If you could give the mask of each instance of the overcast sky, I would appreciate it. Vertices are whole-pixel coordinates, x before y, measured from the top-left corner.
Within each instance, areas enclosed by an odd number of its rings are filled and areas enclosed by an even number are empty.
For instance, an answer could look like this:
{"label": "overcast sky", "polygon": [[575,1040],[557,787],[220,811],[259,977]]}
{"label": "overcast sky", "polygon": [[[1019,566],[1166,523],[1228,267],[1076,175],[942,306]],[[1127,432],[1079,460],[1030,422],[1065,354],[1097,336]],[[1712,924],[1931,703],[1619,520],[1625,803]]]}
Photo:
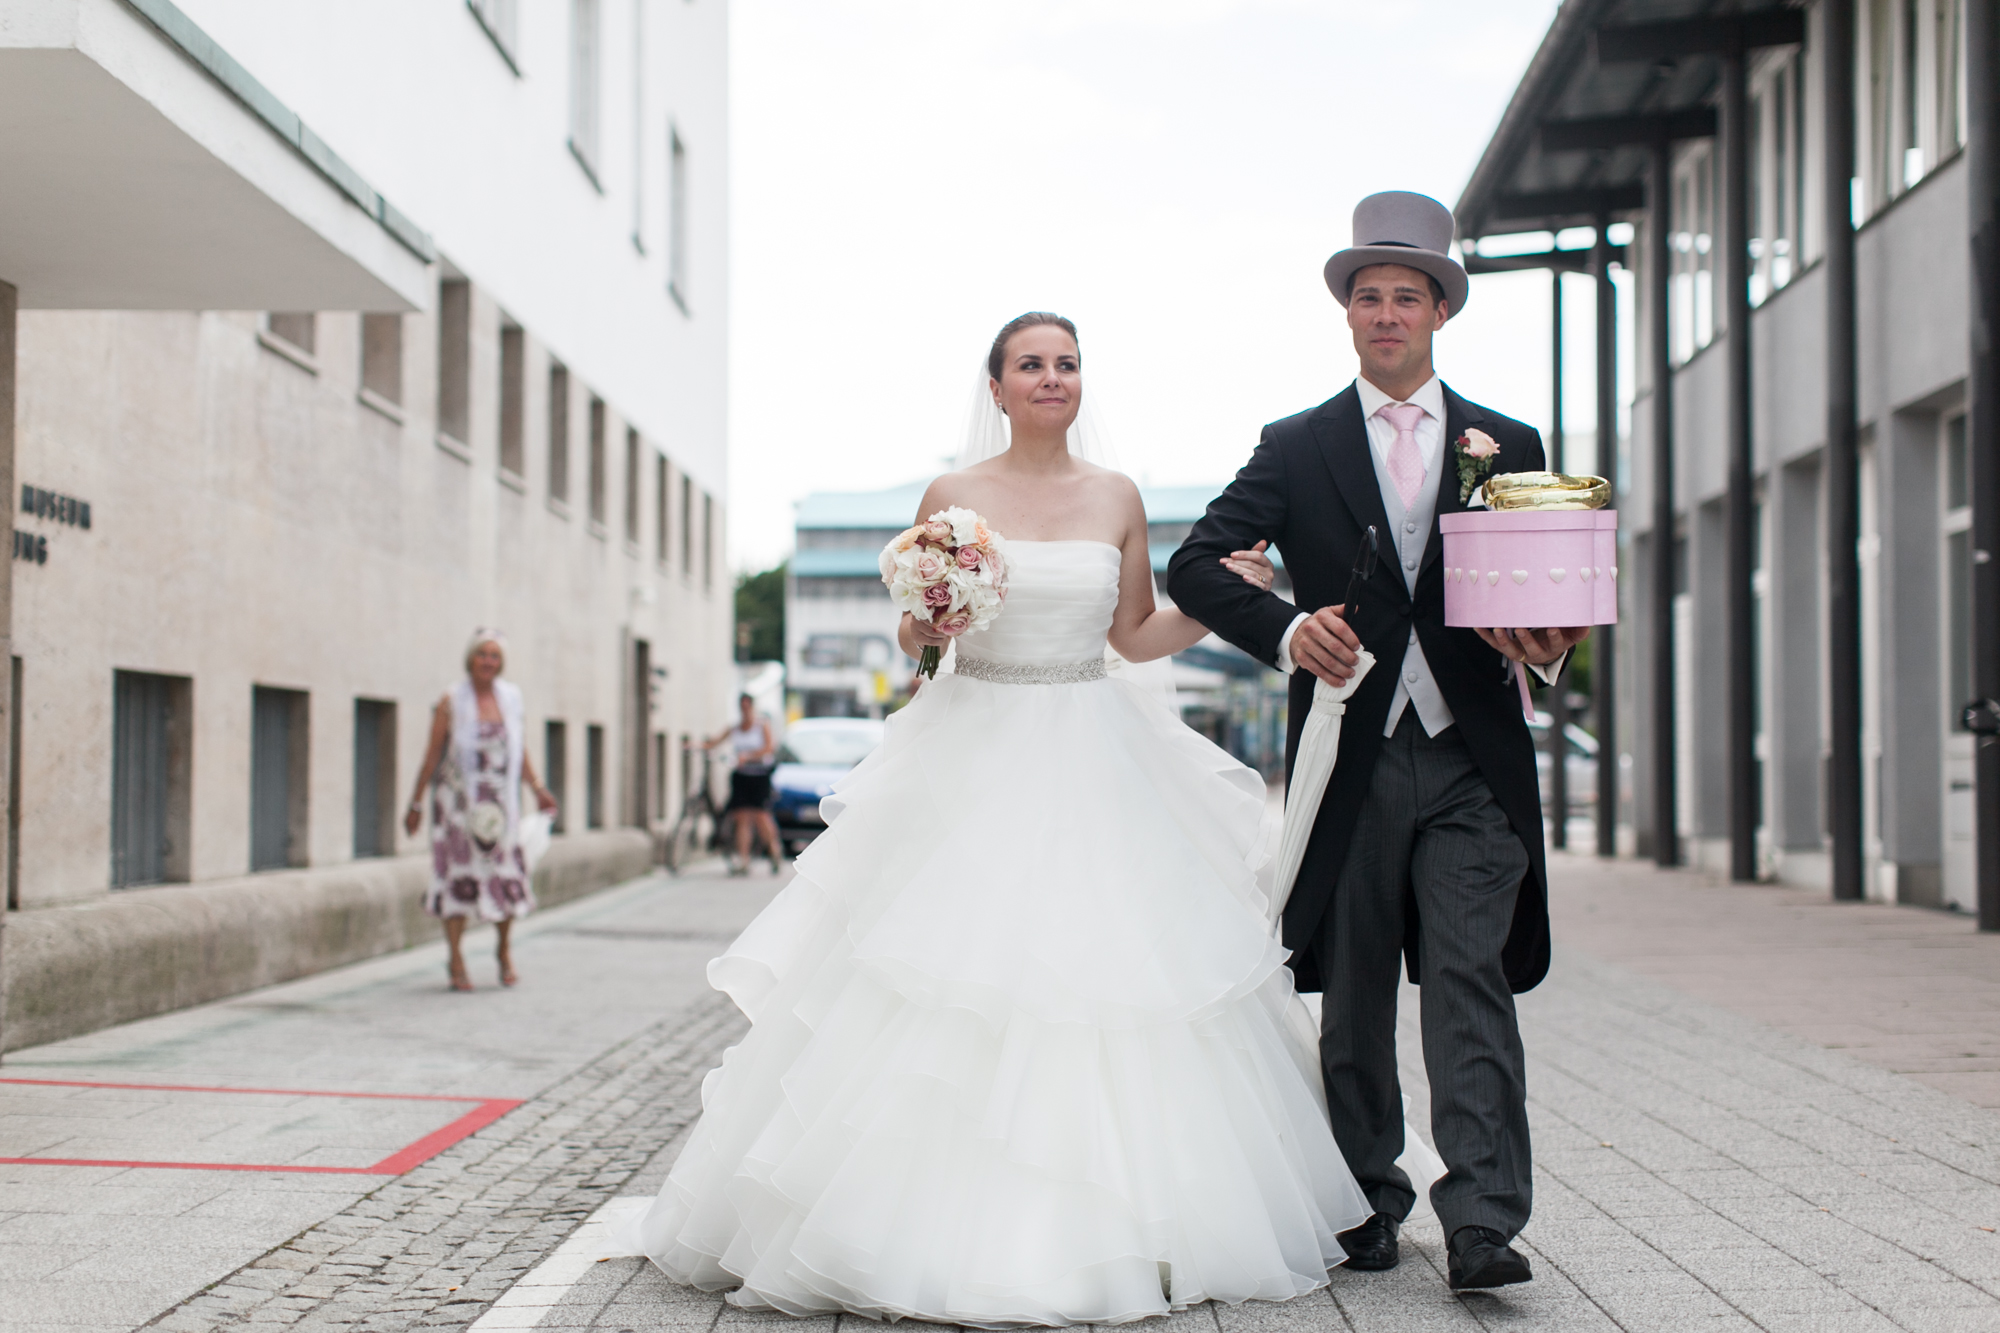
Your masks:
{"label": "overcast sky", "polygon": [[[876,489],[932,475],[956,447],[964,408],[993,331],[1024,309],[1054,309],[1079,323],[1087,392],[1102,411],[1125,470],[1144,483],[1225,483],[1255,444],[1259,425],[1329,398],[1355,374],[1349,335],[1319,273],[1327,255],[1349,243],[1353,203],[1377,189],[1416,189],[1453,204],[1557,7],[1549,0],[732,0],[733,232],[730,555],[737,568],[765,568],[790,552],[793,502],[810,491]],[[1464,395],[1543,427],[1549,414],[1549,277],[1534,274],[1484,276],[1438,342],[1439,372]],[[1570,279],[1568,417],[1573,428],[1591,421],[1588,282]]]}

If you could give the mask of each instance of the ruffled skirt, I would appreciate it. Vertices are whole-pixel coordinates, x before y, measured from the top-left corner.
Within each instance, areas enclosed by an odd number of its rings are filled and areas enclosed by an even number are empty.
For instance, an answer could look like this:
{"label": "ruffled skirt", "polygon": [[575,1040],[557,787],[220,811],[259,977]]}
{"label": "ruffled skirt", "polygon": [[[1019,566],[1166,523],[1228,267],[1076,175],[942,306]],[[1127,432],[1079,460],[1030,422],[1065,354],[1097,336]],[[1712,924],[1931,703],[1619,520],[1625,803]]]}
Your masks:
{"label": "ruffled skirt", "polygon": [[1057,685],[992,684],[943,674],[890,723],[885,743],[821,804],[830,826],[797,863],[797,876],[708,971],[753,1023],[703,1085],[703,1116],[634,1239],[676,1281],[731,1292],[736,1305],[806,1315],[840,1311],[985,1326],[1129,1321],[1207,1300],[1284,1300],[1320,1287],[1345,1255],[1334,1237],[1370,1214],[1330,1135],[1311,1052],[1285,1035],[1293,988],[1257,882],[1263,782],[1123,680]]}

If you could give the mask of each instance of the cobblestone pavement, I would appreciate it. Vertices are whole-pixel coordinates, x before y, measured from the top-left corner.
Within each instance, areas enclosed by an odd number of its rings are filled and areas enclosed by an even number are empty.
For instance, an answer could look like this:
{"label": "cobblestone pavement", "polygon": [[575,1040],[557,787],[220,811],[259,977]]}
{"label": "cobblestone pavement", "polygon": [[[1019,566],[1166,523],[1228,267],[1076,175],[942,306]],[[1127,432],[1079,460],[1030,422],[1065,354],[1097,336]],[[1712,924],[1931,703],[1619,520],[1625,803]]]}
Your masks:
{"label": "cobblestone pavement", "polygon": [[[524,979],[513,991],[491,985],[490,932],[475,928],[466,943],[479,991],[467,996],[445,990],[442,945],[427,946],[259,992],[7,1055],[0,1082],[0,1156],[364,1166],[461,1116],[469,1104],[50,1086],[55,1081],[522,1099],[529,1103],[454,1151],[476,1154],[542,1120],[548,1098],[589,1098],[579,1071],[604,1059],[661,1069],[681,1017],[711,1006],[701,967],[767,900],[775,884],[765,875],[734,881],[706,872],[677,880],[647,879],[530,917],[517,933],[516,958]],[[370,1175],[34,1165],[0,1165],[0,1329],[7,1333],[124,1333],[354,1204],[366,1211],[388,1178]],[[647,1083],[648,1107],[679,1104],[655,1088]],[[658,1147],[658,1136],[629,1151],[635,1165]],[[497,1170],[496,1160],[481,1159],[470,1178]]]}
{"label": "cobblestone pavement", "polygon": [[[1335,1273],[1329,1290],[1288,1304],[1197,1308],[1155,1326],[1174,1332],[1467,1329],[2000,1331],[2000,1120],[1966,1069],[1931,1087],[1887,1039],[1857,1044],[1846,1037],[1909,1031],[1931,1046],[1965,1016],[1961,998],[2000,985],[2000,955],[1962,919],[1895,908],[1832,908],[1782,890],[1709,886],[1693,876],[1558,857],[1554,900],[1559,954],[1549,982],[1521,999],[1537,1157],[1535,1217],[1520,1242],[1536,1267],[1536,1282],[1494,1294],[1449,1295],[1435,1226],[1406,1231],[1405,1264],[1390,1274]],[[331,1209],[203,1293],[191,1279],[154,1324],[178,1332],[246,1324],[377,1330],[434,1327],[694,1330],[774,1323],[804,1333],[834,1333],[835,1320],[794,1321],[732,1310],[716,1297],[676,1287],[636,1258],[599,1259],[603,1229],[585,1223],[657,1190],[697,1105],[699,1075],[741,1028],[730,1010],[683,979],[665,982],[647,1023],[611,1037],[571,1032],[578,1059],[517,1111],[404,1176]],[[1402,1020],[1408,1090],[1421,1107],[1426,1092],[1415,1052],[1417,993],[1406,989]],[[715,946],[686,940],[675,957],[689,970]],[[0,1285],[0,1329],[26,1330],[7,1304]],[[70,1329],[92,1321],[80,1315],[46,1321]],[[1911,958],[1949,957],[1926,972]],[[1952,985],[1898,984],[1945,975]]]}

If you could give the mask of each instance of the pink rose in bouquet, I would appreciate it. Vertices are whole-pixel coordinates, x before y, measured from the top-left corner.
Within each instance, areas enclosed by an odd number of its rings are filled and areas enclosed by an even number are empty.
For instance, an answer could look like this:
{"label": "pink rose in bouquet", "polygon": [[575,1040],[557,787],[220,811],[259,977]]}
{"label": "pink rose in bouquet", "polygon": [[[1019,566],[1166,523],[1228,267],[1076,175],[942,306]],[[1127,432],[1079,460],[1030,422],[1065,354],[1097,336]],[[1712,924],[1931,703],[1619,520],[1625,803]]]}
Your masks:
{"label": "pink rose in bouquet", "polygon": [[[970,510],[952,506],[900,534],[885,546],[877,562],[895,605],[951,638],[987,627],[999,612],[1006,593],[1004,540]],[[924,648],[918,670],[927,677],[934,676],[942,654],[936,647]]]}

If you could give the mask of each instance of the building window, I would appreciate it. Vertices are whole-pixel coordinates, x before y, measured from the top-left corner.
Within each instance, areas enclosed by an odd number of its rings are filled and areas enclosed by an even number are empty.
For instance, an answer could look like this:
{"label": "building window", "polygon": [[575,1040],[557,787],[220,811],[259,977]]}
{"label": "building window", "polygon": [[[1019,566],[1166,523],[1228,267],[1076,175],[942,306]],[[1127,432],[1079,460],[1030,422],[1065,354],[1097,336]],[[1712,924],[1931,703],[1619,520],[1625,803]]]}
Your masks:
{"label": "building window", "polygon": [[471,304],[470,284],[464,280],[448,279],[441,283],[438,322],[438,432],[463,450],[470,438]]}
{"label": "building window", "polygon": [[1806,152],[1803,110],[1803,58],[1796,50],[1759,69],[1751,90],[1751,182],[1750,296],[1755,305],[1791,281],[1803,265],[1804,163]]}
{"label": "building window", "polygon": [[1863,118],[1857,156],[1862,170],[1861,208],[1869,216],[1915,185],[1963,146],[1966,120],[1964,98],[1965,0],[1867,0],[1858,32],[1857,95]]}
{"label": "building window", "polygon": [[632,6],[632,123],[632,225],[631,240],[635,249],[642,255],[646,252],[645,218],[647,145],[644,131],[646,71],[644,20],[645,4],[635,2]]}
{"label": "building window", "polygon": [[704,590],[710,590],[712,586],[714,543],[714,509],[712,497],[704,491],[702,498],[702,581]]}
{"label": "building window", "polygon": [[389,701],[356,699],[354,712],[353,833],[353,855],[357,859],[391,855],[395,852],[396,704]]}
{"label": "building window", "polygon": [[569,493],[569,374],[561,362],[552,362],[549,371],[548,435],[549,439],[548,478],[549,494],[555,501],[567,501]]}
{"label": "building window", "polygon": [[1935,114],[1941,159],[1964,146],[1966,121],[1964,65],[1965,0],[1933,0],[1933,50],[1935,54]]}
{"label": "building window", "polygon": [[499,462],[501,469],[517,478],[525,475],[524,452],[525,335],[520,326],[503,321],[501,332],[499,424]]}
{"label": "building window", "polygon": [[517,43],[518,37],[518,0],[467,0],[468,7],[511,71],[518,76],[520,72]]}
{"label": "building window", "polygon": [[606,522],[607,505],[606,410],[602,399],[592,396],[589,407],[589,445],[588,500],[590,522],[601,526]]}
{"label": "building window", "polygon": [[624,524],[626,540],[636,546],[640,538],[641,440],[636,428],[628,427],[626,433],[624,484]]}
{"label": "building window", "polygon": [[594,187],[602,190],[599,173],[599,131],[601,96],[600,6],[598,0],[570,0],[570,124],[569,147]]}
{"label": "building window", "polygon": [[594,829],[604,827],[603,805],[604,789],[604,728],[597,724],[589,724],[586,730],[585,814],[587,827]]}
{"label": "building window", "polygon": [[669,521],[670,497],[670,466],[665,455],[655,454],[656,547],[656,562],[662,566],[667,565],[670,557],[670,526]]}
{"label": "building window", "polygon": [[192,681],[186,678],[116,670],[113,680],[112,811],[111,888],[121,888],[189,879],[190,739]]}
{"label": "building window", "polygon": [[543,777],[549,792],[558,803],[552,822],[552,830],[558,833],[566,831],[566,814],[567,738],[566,723],[559,720],[550,720],[545,723]]}
{"label": "building window", "polygon": [[680,550],[680,564],[682,575],[687,576],[692,575],[693,563],[693,507],[691,479],[684,473],[681,478],[679,512]]}
{"label": "building window", "polygon": [[316,314],[309,312],[271,312],[266,317],[266,332],[310,357],[316,354]]}
{"label": "building window", "polygon": [[380,404],[396,407],[403,402],[403,368],[402,363],[403,317],[395,314],[363,314],[361,322],[361,390]]}
{"label": "building window", "polygon": [[667,249],[669,293],[685,314],[688,308],[687,233],[688,208],[687,153],[677,128],[670,126],[668,134],[668,170]]}
{"label": "building window", "polygon": [[1945,701],[1953,730],[1964,730],[1958,715],[1961,708],[1974,697],[1972,622],[1973,618],[1970,486],[1970,464],[1966,415],[1960,414],[1948,418],[1943,425],[1942,498],[1946,604],[1944,617]]}
{"label": "building window", "polygon": [[251,826],[250,868],[255,871],[307,864],[308,696],[302,691],[253,686],[250,822]]}
{"label": "building window", "polygon": [[667,735],[663,733],[653,733],[653,771],[654,775],[653,816],[656,820],[664,820],[667,813],[667,788],[668,778]]}
{"label": "building window", "polygon": [[1670,315],[1672,356],[1676,364],[1683,363],[1711,342],[1715,334],[1714,269],[1715,153],[1706,141],[1685,146],[1677,155],[1673,176],[1671,249],[1673,257]]}

